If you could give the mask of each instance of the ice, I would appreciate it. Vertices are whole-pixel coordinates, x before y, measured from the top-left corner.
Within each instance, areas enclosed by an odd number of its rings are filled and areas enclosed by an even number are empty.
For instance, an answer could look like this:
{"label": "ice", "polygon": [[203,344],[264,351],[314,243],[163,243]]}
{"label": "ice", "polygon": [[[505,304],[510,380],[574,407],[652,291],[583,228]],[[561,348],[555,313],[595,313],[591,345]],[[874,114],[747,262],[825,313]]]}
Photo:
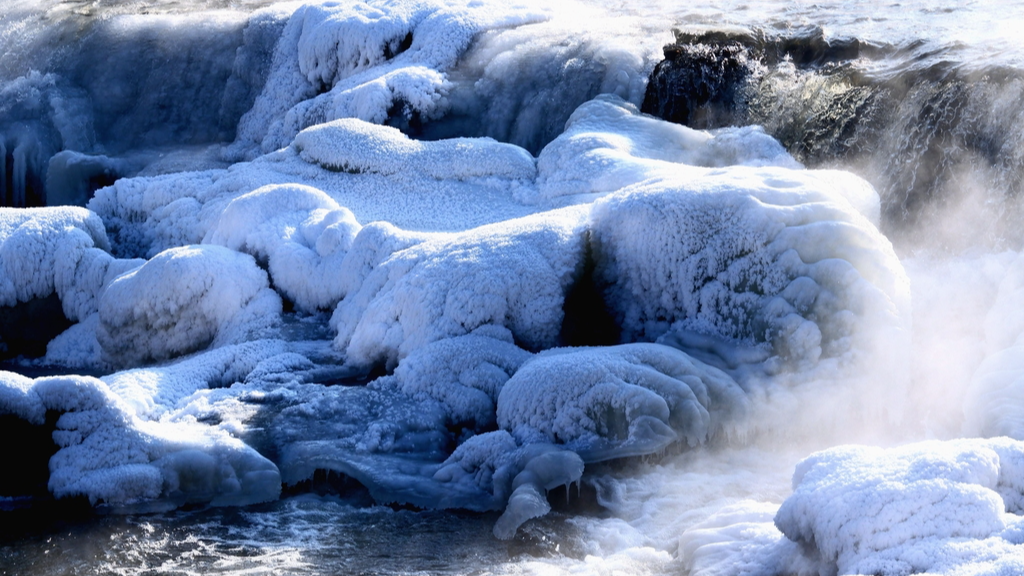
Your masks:
{"label": "ice", "polygon": [[266,265],[275,287],[299,309],[309,312],[334,307],[345,294],[339,291],[344,282],[343,277],[347,271],[341,264],[361,227],[349,210],[340,206],[325,193],[314,188],[298,185],[270,185],[240,196],[231,201],[220,215],[215,226],[204,238],[204,243],[221,245],[251,255]]}
{"label": "ice", "polygon": [[410,139],[396,128],[380,126],[352,118],[344,118],[305,129],[296,136],[293,143],[303,159],[320,165],[329,170],[390,175],[409,173],[440,179],[501,178],[531,181],[537,176],[533,157],[520,147],[495,141],[489,138],[455,138],[432,142],[425,142]]}
{"label": "ice", "polygon": [[57,497],[80,495],[88,497],[93,504],[102,504],[113,509],[134,510],[170,509],[186,503],[207,502],[217,505],[242,505],[276,499],[280,491],[280,476],[275,465],[239,440],[218,429],[193,423],[172,423],[140,419],[106,384],[94,378],[78,376],[40,378],[33,381],[3,376],[4,411],[38,423],[46,410],[61,413],[52,436],[59,449],[50,460],[49,490]]}
{"label": "ice", "polygon": [[566,123],[564,132],[544,148],[538,159],[539,191],[542,198],[549,200],[564,196],[612,192],[642,181],[681,170],[682,166],[703,167],[717,167],[734,165],[800,167],[776,140],[767,135],[758,127],[730,128],[711,133],[669,123],[641,114],[635,106],[614,95],[602,95],[579,106]]}
{"label": "ice", "polygon": [[175,248],[162,252],[138,268],[116,278],[103,293],[99,305],[99,324],[97,336],[107,362],[121,366],[130,366],[153,360],[163,360],[211,346],[215,347],[261,338],[278,321],[281,311],[281,298],[270,289],[266,275],[250,256],[211,245]]}
{"label": "ice", "polygon": [[358,288],[339,304],[330,323],[338,332],[334,346],[345,351],[351,362],[367,365],[382,363],[392,366],[415,349],[441,339],[467,334],[480,326],[492,324],[509,328],[518,343],[530,350],[557,345],[562,319],[565,293],[582,262],[585,210],[565,209],[431,239],[391,255],[362,279]]}
{"label": "ice", "polygon": [[288,145],[298,132],[314,124],[350,117],[382,124],[392,112],[410,117],[437,118],[446,110],[447,74],[474,38],[486,30],[517,26],[545,20],[551,16],[546,9],[519,4],[499,7],[486,3],[435,0],[413,3],[360,2],[352,4],[305,5],[297,9],[286,26],[276,50],[272,71],[261,95],[240,123],[236,152],[255,145],[265,153]]}
{"label": "ice", "polygon": [[395,370],[394,377],[400,390],[414,399],[430,398],[442,404],[448,412],[451,425],[459,425],[481,433],[495,425],[496,404],[501,390],[508,380],[531,357],[530,353],[516,346],[511,333],[506,328],[486,324],[466,335],[440,340],[421,348],[403,360]]}
{"label": "ice", "polygon": [[770,372],[789,367],[809,368],[822,359],[837,358],[849,363],[857,356],[872,353],[877,331],[888,331],[891,342],[907,343],[909,324],[909,283],[889,241],[841,195],[818,183],[814,172],[736,167],[638,184],[595,202],[592,217],[592,247],[596,263],[595,274],[623,332],[623,340],[653,340],[677,329],[738,341],[771,353],[764,365]]}
{"label": "ice", "polygon": [[990,440],[971,439],[913,444],[889,449],[859,446],[838,447],[814,454],[799,464],[793,477],[794,494],[781,505],[774,522],[789,539],[813,548],[825,562],[842,574],[865,573],[883,574],[938,573],[958,573],[974,563],[994,564],[992,573],[1009,573],[1024,565],[1024,557],[1019,550],[1022,495],[1022,466],[1024,462],[1024,444],[1006,438]]}
{"label": "ice", "polygon": [[545,351],[524,365],[503,388],[498,399],[498,424],[522,442],[542,440],[567,445],[587,462],[657,453],[676,441],[695,446],[718,434],[728,433],[732,418],[740,421],[747,407],[747,398],[733,379],[721,371],[693,359],[681,351],[657,344],[638,343],[607,348],[559,349]]}

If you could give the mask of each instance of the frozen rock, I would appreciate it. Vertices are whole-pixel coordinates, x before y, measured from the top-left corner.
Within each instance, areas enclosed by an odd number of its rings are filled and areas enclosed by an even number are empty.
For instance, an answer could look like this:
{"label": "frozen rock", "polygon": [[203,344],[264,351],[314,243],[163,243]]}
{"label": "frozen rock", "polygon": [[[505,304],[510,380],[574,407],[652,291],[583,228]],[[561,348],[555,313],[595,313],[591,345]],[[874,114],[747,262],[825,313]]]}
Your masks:
{"label": "frozen rock", "polygon": [[360,286],[340,303],[330,323],[339,332],[334,345],[347,353],[350,363],[369,365],[381,362],[393,366],[414,350],[436,340],[467,334],[480,326],[491,324],[508,328],[518,343],[531,350],[556,345],[563,317],[562,308],[566,292],[583,260],[584,210],[565,209],[434,238],[391,255],[364,278]]}
{"label": "frozen rock", "polygon": [[671,331],[684,331],[745,343],[769,354],[766,366],[773,372],[785,366],[810,367],[823,358],[839,358],[847,362],[874,350],[879,333],[886,333],[890,352],[896,343],[909,341],[909,282],[888,240],[843,197],[820,185],[811,173],[775,168],[730,168],[687,177],[677,176],[640,184],[597,201],[592,212],[592,249],[595,260],[595,278],[622,329],[623,340],[653,340]]}
{"label": "frozen rock", "polygon": [[541,440],[567,446],[588,462],[656,453],[677,441],[696,446],[719,434],[727,433],[747,410],[748,401],[743,391],[730,376],[673,348],[657,344],[638,343],[606,348],[557,349],[545,351],[525,364],[502,389],[498,399],[498,424],[522,442]]}
{"label": "frozen rock", "polygon": [[353,118],[344,118],[305,129],[295,137],[293,144],[303,159],[334,171],[391,175],[404,173],[441,179],[500,178],[532,181],[536,175],[535,160],[525,149],[488,138],[454,138],[435,141],[420,141],[411,139],[395,128],[377,125]]}
{"label": "frozen rock", "polygon": [[349,210],[340,206],[322,191],[304,185],[270,185],[240,196],[231,201],[220,215],[215,226],[204,238],[204,244],[215,244],[252,255],[257,261],[265,263],[275,287],[301,310],[309,312],[333,307],[344,295],[342,288],[346,271],[342,263],[361,227]]}
{"label": "frozen rock", "polygon": [[269,287],[266,275],[250,256],[216,246],[190,246],[164,251],[139,268],[119,276],[104,292],[100,301],[98,337],[106,361],[118,365],[131,365],[153,360],[163,360],[210,346],[216,347],[258,338],[274,325],[281,313],[281,300]]}
{"label": "frozen rock", "polygon": [[1024,494],[1024,444],[1006,438],[990,440],[933,441],[887,449],[845,445],[816,453],[799,463],[793,477],[794,493],[781,506],[775,518],[776,525],[790,540],[810,547],[842,574],[872,574],[955,573],[980,562],[993,568],[991,573],[1013,573],[1012,567],[1024,566],[1024,554],[1019,551]]}

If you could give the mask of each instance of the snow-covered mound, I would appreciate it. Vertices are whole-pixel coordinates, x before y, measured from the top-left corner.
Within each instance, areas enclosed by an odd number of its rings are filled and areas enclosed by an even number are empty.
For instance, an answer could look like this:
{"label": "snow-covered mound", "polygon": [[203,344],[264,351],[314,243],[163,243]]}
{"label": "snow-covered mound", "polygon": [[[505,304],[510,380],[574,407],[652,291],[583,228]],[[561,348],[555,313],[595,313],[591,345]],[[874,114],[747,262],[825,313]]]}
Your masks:
{"label": "snow-covered mound", "polygon": [[307,128],[295,137],[293,144],[303,159],[334,171],[391,175],[407,173],[441,179],[461,179],[493,177],[531,181],[537,176],[533,157],[521,147],[495,141],[489,138],[456,138],[430,142],[412,140],[397,129],[373,124],[352,118],[345,118]]}
{"label": "snow-covered mound", "polygon": [[657,453],[676,441],[695,446],[724,431],[733,418],[741,419],[748,406],[745,394],[731,377],[673,348],[656,344],[639,343],[607,348],[555,349],[542,353],[522,367],[503,388],[498,399],[498,424],[522,442],[544,441],[568,445],[587,462]]}
{"label": "snow-covered mound", "polygon": [[230,202],[219,217],[215,226],[204,238],[205,243],[216,244],[251,255],[260,262],[265,263],[275,287],[301,310],[310,311],[334,306],[344,296],[342,275],[345,271],[343,261],[361,227],[349,210],[340,206],[319,189],[298,185],[269,185],[238,197]]}
{"label": "snow-covered mound", "polygon": [[595,202],[591,226],[597,278],[627,340],[652,340],[671,332],[689,332],[728,339],[761,349],[773,372],[784,366],[809,367],[824,358],[848,359],[876,341],[877,329],[892,333],[892,345],[909,338],[909,284],[889,242],[843,197],[817,179],[816,173],[777,169],[729,168],[666,178],[633,186]]}
{"label": "snow-covered mound", "polygon": [[115,509],[138,510],[170,509],[188,503],[198,502],[219,505],[243,505],[276,499],[280,492],[280,476],[276,466],[250,447],[221,430],[197,423],[166,423],[141,419],[104,383],[94,378],[78,376],[41,378],[33,381],[7,372],[0,372],[0,410],[40,425],[47,411],[60,412],[53,438],[59,449],[50,460],[49,490],[55,497],[86,495],[93,504],[101,503]]}
{"label": "snow-covered mound", "polygon": [[362,279],[358,289],[340,303],[330,323],[338,333],[334,345],[346,351],[350,361],[363,364],[386,363],[393,366],[412,350],[437,340],[466,334],[481,326],[492,324],[506,327],[526,348],[539,349],[557,345],[563,316],[565,294],[583,262],[585,211],[571,208],[431,239],[391,255]]}
{"label": "snow-covered mound", "polygon": [[106,361],[118,365],[131,365],[178,356],[209,346],[215,347],[260,338],[275,323],[281,312],[281,298],[269,288],[267,277],[250,256],[216,246],[188,246],[164,251],[140,267],[118,277],[104,292],[100,301],[98,338]]}
{"label": "snow-covered mound", "polygon": [[822,561],[840,574],[867,574],[898,575],[921,573],[940,574],[968,573],[1009,574],[1024,570],[1024,526],[1020,515],[1024,510],[1024,444],[1007,438],[988,440],[961,440],[923,443],[888,449],[854,446],[833,448],[813,455],[799,464],[794,475],[794,494],[781,505],[774,522],[789,539],[816,551]]}
{"label": "snow-covered mound", "polygon": [[252,109],[240,121],[236,152],[248,153],[253,147],[265,153],[288,145],[297,134],[307,127],[340,118],[354,118],[383,124],[394,107],[407,117],[438,118],[447,110],[448,73],[476,36],[486,31],[543,21],[550,17],[550,11],[521,4],[501,5],[460,0],[435,0],[394,3],[373,0],[351,4],[341,3],[301,6],[291,17],[278,44],[270,77]]}

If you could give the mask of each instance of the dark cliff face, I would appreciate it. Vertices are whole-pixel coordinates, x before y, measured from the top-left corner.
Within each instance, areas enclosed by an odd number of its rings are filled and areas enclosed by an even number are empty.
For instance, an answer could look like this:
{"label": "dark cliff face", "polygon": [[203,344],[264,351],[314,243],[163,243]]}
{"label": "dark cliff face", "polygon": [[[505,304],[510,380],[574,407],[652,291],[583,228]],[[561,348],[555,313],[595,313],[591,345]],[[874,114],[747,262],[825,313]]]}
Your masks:
{"label": "dark cliff face", "polygon": [[[935,215],[961,203],[966,190],[983,190],[986,202],[1018,197],[1024,186],[1024,76],[1017,70],[980,68],[946,59],[923,42],[900,45],[875,45],[848,38],[827,39],[820,28],[808,28],[785,35],[770,35],[762,31],[676,32],[676,42],[665,47],[665,58],[652,73],[641,111],[701,130],[733,125],[760,124],[796,158],[809,167],[836,167],[855,171],[874,185],[882,198],[883,226],[887,233],[913,235]],[[1016,212],[1001,207],[990,216],[999,219]]]}

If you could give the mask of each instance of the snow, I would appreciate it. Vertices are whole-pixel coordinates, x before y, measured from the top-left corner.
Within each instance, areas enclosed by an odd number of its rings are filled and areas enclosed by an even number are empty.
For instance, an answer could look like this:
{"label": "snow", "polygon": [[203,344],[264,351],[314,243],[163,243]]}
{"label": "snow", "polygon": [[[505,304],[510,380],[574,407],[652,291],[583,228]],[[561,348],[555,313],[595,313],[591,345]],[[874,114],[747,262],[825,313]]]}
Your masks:
{"label": "snow", "polygon": [[[280,491],[280,476],[275,465],[248,446],[220,430],[197,424],[173,424],[141,419],[99,379],[82,376],[50,377],[28,381],[4,376],[4,397],[9,399],[12,388],[23,392],[20,401],[16,397],[13,407],[31,421],[41,422],[41,414],[49,410],[61,413],[52,436],[59,448],[50,461],[49,490],[57,497],[86,495],[92,503],[123,510],[147,510],[170,509],[191,502],[208,502],[214,505],[242,505],[276,499]],[[10,401],[5,401],[5,411],[12,408]]]}
{"label": "snow", "polygon": [[455,138],[432,142],[423,142],[410,139],[396,128],[373,124],[353,118],[344,118],[308,128],[298,134],[293,142],[301,158],[330,170],[362,173],[369,172],[387,175],[411,173],[439,179],[501,178],[531,181],[537,176],[533,157],[520,147],[486,138]]}
{"label": "snow", "polygon": [[275,53],[273,71],[251,110],[241,119],[236,150],[255,145],[264,153],[286,146],[300,131],[312,125],[342,118],[355,118],[380,124],[387,119],[393,106],[399,106],[405,116],[438,117],[446,110],[447,73],[476,36],[486,31],[543,21],[550,17],[548,9],[517,3],[500,6],[484,2],[432,0],[423,2],[391,3],[376,1],[341,4],[308,5],[298,8],[287,24]]}
{"label": "snow", "polygon": [[358,288],[339,304],[330,322],[338,333],[334,346],[345,351],[350,362],[366,365],[381,363],[393,366],[415,349],[441,339],[464,335],[487,324],[504,325],[527,350],[555,346],[561,326],[565,293],[582,262],[585,210],[565,209],[431,239],[393,254],[362,279]]}
{"label": "snow", "polygon": [[814,172],[736,167],[637,184],[594,202],[591,227],[597,277],[627,341],[653,340],[672,331],[685,331],[742,342],[770,353],[765,365],[769,371],[812,366],[821,359],[838,358],[849,361],[872,342],[877,330],[889,330],[895,342],[909,340],[909,283],[889,241],[841,195],[818,183]]}
{"label": "snow", "polygon": [[[1024,437],[1024,258],[1014,251],[985,261],[985,284],[1001,284],[965,321],[984,339],[968,338],[949,398],[957,412],[932,425],[941,400],[907,398],[910,353],[955,347],[911,340],[911,300],[919,311],[961,298],[960,286],[938,287],[954,274],[911,281],[892,245],[879,229],[880,198],[865,180],[836,170],[806,170],[759,126],[699,131],[639,113],[650,49],[579,32],[572,10],[517,2],[438,0],[374,1],[274,6],[253,16],[237,51],[234,75],[219,107],[245,113],[231,146],[169,151],[162,159],[140,160],[69,148],[50,157],[53,197],[84,204],[90,178],[142,171],[97,191],[85,208],[0,209],[0,311],[55,294],[72,327],[49,342],[44,359],[17,361],[107,372],[100,378],[73,375],[33,379],[0,370],[0,413],[40,426],[57,414],[49,489],[56,497],[82,495],[114,512],[164,510],[188,504],[243,505],[279,498],[282,484],[299,489],[325,470],[359,481],[377,503],[501,513],[492,530],[497,539],[512,539],[527,522],[551,513],[548,492],[585,483],[608,514],[575,517],[594,557],[698,574],[1013,573],[1024,565],[1024,446],[1008,438],[936,441],[893,448],[843,446],[817,452],[797,465],[791,489],[779,480],[799,457],[763,449],[779,441],[804,455],[851,421],[877,433]],[[608,314],[616,335],[583,334],[606,345],[575,347],[566,327]],[[36,73],[2,89],[23,99],[57,89],[57,78]],[[19,136],[11,166],[24,170],[44,143]],[[958,309],[920,315],[920,326],[941,334]],[[914,374],[923,381],[946,370],[939,357]],[[124,17],[103,28],[142,26]],[[241,35],[235,19],[217,25]],[[570,297],[592,296],[578,311]],[[195,20],[165,21],[168,31]],[[874,421],[865,405],[889,416]],[[70,138],[85,128],[64,125]]]}
{"label": "snow", "polygon": [[249,254],[266,265],[275,287],[299,309],[309,312],[333,307],[345,294],[339,291],[346,269],[341,265],[361,227],[349,210],[340,206],[319,189],[299,185],[269,185],[239,196],[230,202],[221,214],[212,230],[205,235],[204,243],[218,245]]}
{"label": "snow", "polygon": [[162,252],[141,266],[116,278],[103,293],[99,305],[99,324],[97,335],[106,361],[117,365],[128,366],[154,360],[163,360],[211,346],[216,347],[260,338],[273,326],[281,311],[281,298],[270,289],[266,275],[249,255],[210,245],[175,248]]}
{"label": "snow", "polygon": [[504,386],[498,399],[498,424],[522,442],[542,440],[568,445],[588,462],[658,453],[676,441],[696,446],[727,430],[732,418],[741,419],[747,407],[747,398],[733,379],[721,371],[693,359],[681,351],[657,344],[638,343],[607,348],[559,349],[545,351],[525,364]]}
{"label": "snow", "polygon": [[776,526],[792,541],[813,547],[824,562],[838,568],[839,573],[909,574],[914,573],[956,573],[979,561],[994,565],[992,573],[1007,573],[1024,566],[1024,555],[1019,551],[1022,504],[1024,499],[1021,471],[1024,464],[1024,444],[1004,438],[990,440],[968,439],[943,442],[927,442],[888,449],[860,446],[843,446],[816,453],[799,464],[793,476],[794,494],[783,503],[775,517]]}

